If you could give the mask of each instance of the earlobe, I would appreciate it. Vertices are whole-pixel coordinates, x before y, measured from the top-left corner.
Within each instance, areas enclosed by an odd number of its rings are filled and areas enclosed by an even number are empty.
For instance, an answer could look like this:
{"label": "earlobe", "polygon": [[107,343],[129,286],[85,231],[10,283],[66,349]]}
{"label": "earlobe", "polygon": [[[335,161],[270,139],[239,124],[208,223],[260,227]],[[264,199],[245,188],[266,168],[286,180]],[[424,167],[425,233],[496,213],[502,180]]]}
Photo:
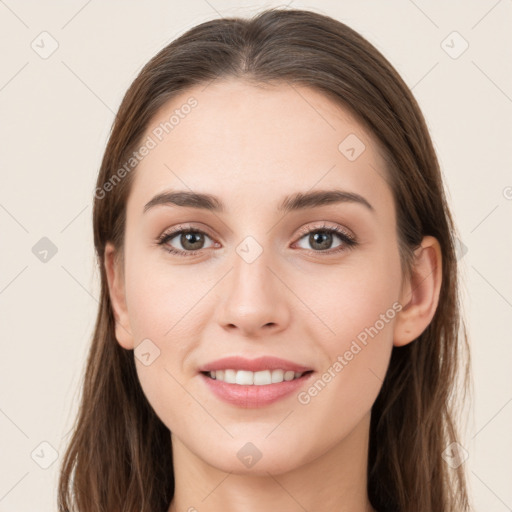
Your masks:
{"label": "earlobe", "polygon": [[129,350],[134,348],[133,338],[130,327],[125,295],[124,274],[116,257],[116,251],[112,243],[107,242],[104,255],[105,269],[108,284],[110,300],[113,309],[113,313],[115,320],[115,335],[118,342],[123,348]]}
{"label": "earlobe", "polygon": [[411,276],[404,281],[400,298],[400,302],[403,306],[396,318],[394,333],[394,346],[402,346],[407,344],[418,338],[428,326],[434,316],[438,304],[442,278],[442,257],[441,250],[438,240],[431,236],[424,236],[420,247],[415,251]]}

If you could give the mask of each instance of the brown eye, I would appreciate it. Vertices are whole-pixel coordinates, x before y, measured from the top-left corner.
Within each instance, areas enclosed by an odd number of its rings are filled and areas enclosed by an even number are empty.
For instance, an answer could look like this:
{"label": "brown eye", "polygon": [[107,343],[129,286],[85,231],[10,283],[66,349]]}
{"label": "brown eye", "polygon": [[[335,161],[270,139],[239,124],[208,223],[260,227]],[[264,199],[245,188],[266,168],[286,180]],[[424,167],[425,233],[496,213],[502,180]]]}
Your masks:
{"label": "brown eye", "polygon": [[182,232],[179,238],[179,241],[186,250],[195,250],[203,248],[202,246],[204,243],[204,234],[197,232]]}
{"label": "brown eye", "polygon": [[[303,232],[299,242],[305,238],[305,242],[311,247],[301,247],[306,249],[310,249],[316,252],[327,252],[330,254],[345,250],[354,246],[357,244],[356,239],[338,227],[317,227]],[[339,243],[333,247],[336,237],[339,241]]]}
{"label": "brown eye", "polygon": [[326,250],[331,248],[333,241],[333,234],[326,231],[317,231],[308,235],[308,242],[312,248],[322,250]]}
{"label": "brown eye", "polygon": [[[187,256],[196,254],[196,252],[205,248],[205,237],[210,238],[207,234],[199,230],[187,229],[181,229],[168,233],[164,233],[157,244],[164,246],[164,249],[172,253]],[[171,240],[172,242],[177,245],[170,244]]]}

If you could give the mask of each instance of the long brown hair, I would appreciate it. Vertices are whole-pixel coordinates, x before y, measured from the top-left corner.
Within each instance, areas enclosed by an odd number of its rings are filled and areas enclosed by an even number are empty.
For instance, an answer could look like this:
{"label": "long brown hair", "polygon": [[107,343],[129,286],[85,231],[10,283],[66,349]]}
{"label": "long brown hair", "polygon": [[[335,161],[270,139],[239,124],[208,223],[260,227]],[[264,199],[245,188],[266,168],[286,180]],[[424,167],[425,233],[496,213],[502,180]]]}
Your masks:
{"label": "long brown hair", "polygon": [[[147,402],[136,373],[133,351],[124,350],[115,340],[114,321],[104,266],[104,249],[109,240],[122,255],[125,226],[126,204],[136,167],[119,179],[120,169],[140,143],[150,120],[164,103],[195,84],[206,84],[219,77],[234,77],[257,83],[284,83],[313,87],[348,110],[375,135],[386,160],[396,208],[400,255],[404,271],[410,272],[413,251],[427,234],[439,240],[442,252],[442,283],[437,311],[427,329],[412,344],[393,348],[390,365],[381,390],[372,409],[368,466],[368,497],[378,512],[449,512],[469,510],[463,465],[453,468],[443,460],[443,451],[458,438],[456,416],[462,397],[455,392],[467,392],[469,356],[466,332],[460,309],[455,228],[445,196],[439,165],[425,121],[413,94],[389,62],[369,42],[345,24],[312,11],[271,8],[250,19],[226,18],[205,22],[187,31],[152,58],[133,82],[122,101],[104,153],[94,197],[93,230],[101,281],[99,310],[85,370],[79,413],[61,467],[58,492],[59,512],[166,512],[174,493],[171,434]],[[462,367],[462,388],[456,384]]]}

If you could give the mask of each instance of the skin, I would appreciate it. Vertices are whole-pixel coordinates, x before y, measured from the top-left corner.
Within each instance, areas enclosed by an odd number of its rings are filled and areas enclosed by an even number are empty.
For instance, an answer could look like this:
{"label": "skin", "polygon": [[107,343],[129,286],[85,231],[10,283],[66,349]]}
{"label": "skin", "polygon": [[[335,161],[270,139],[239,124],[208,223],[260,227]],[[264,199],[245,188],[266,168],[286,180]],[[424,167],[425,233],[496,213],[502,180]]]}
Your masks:
{"label": "skin", "polygon": [[[279,511],[371,512],[366,490],[367,454],[371,408],[381,388],[393,346],[402,346],[416,339],[430,323],[437,306],[441,280],[441,252],[436,238],[425,237],[416,252],[415,265],[410,279],[401,273],[393,198],[378,146],[371,135],[344,109],[313,89],[286,85],[257,87],[233,78],[191,88],[164,105],[147,128],[146,136],[193,95],[199,103],[139,164],[127,204],[124,269],[119,265],[113,245],[106,246],[105,263],[116,323],[116,337],[122,348],[133,349],[148,337],[161,353],[148,367],[135,358],[140,385],[157,414],[171,432],[176,491],[168,511]],[[205,385],[197,371],[200,365],[224,356],[242,354],[251,359],[263,355],[282,357],[315,369],[315,381],[344,353],[365,327],[373,326],[395,303],[402,307],[307,405],[299,402],[295,393],[266,407],[255,409],[237,407],[218,400]],[[338,188],[363,195],[375,211],[350,201],[281,214],[275,209],[284,196],[294,192]],[[159,205],[143,213],[144,205],[157,194],[170,188],[218,195],[227,209],[222,213],[172,205]],[[171,255],[155,242],[161,234],[183,223],[207,233],[198,256]],[[334,233],[330,247],[323,251],[306,235],[298,234],[299,227],[317,229],[325,222],[328,227],[339,226],[357,238],[358,246],[333,253],[343,242]],[[352,162],[337,147],[349,134],[355,134],[367,148]],[[237,246],[251,235],[264,251],[250,265],[236,252]],[[248,469],[236,454],[249,441],[261,452],[261,459]],[[166,243],[180,250],[187,250],[178,236]]]}

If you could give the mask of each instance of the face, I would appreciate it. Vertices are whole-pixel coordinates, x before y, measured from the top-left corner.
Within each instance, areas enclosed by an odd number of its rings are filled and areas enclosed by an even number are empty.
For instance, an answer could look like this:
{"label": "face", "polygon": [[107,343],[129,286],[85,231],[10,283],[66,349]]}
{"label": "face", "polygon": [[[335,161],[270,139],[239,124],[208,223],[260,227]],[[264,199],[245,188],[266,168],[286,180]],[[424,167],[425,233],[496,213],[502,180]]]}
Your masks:
{"label": "face", "polygon": [[[349,113],[313,89],[295,86],[256,86],[233,80],[218,81],[189,89],[164,106],[151,122],[143,139],[150,149],[137,167],[127,206],[124,274],[118,282],[121,297],[116,304],[116,338],[125,349],[135,348],[137,371],[143,390],[155,411],[179,442],[203,461],[226,472],[279,473],[304,465],[344,442],[355,428],[366,423],[388,367],[401,300],[402,280],[393,200],[376,142]],[[264,356],[277,357],[313,370],[296,381],[270,384],[275,391],[288,386],[288,393],[272,401],[266,385],[246,386],[211,381],[199,370],[211,361],[230,356],[240,356],[251,360]],[[198,203],[150,201],[160,194],[179,191],[214,196],[221,209],[198,207]],[[261,459],[249,470],[239,459],[240,449],[261,454]],[[341,191],[319,201],[294,201],[298,195],[325,192]],[[225,400],[214,391],[221,387],[231,394],[238,385],[238,401]]]}

